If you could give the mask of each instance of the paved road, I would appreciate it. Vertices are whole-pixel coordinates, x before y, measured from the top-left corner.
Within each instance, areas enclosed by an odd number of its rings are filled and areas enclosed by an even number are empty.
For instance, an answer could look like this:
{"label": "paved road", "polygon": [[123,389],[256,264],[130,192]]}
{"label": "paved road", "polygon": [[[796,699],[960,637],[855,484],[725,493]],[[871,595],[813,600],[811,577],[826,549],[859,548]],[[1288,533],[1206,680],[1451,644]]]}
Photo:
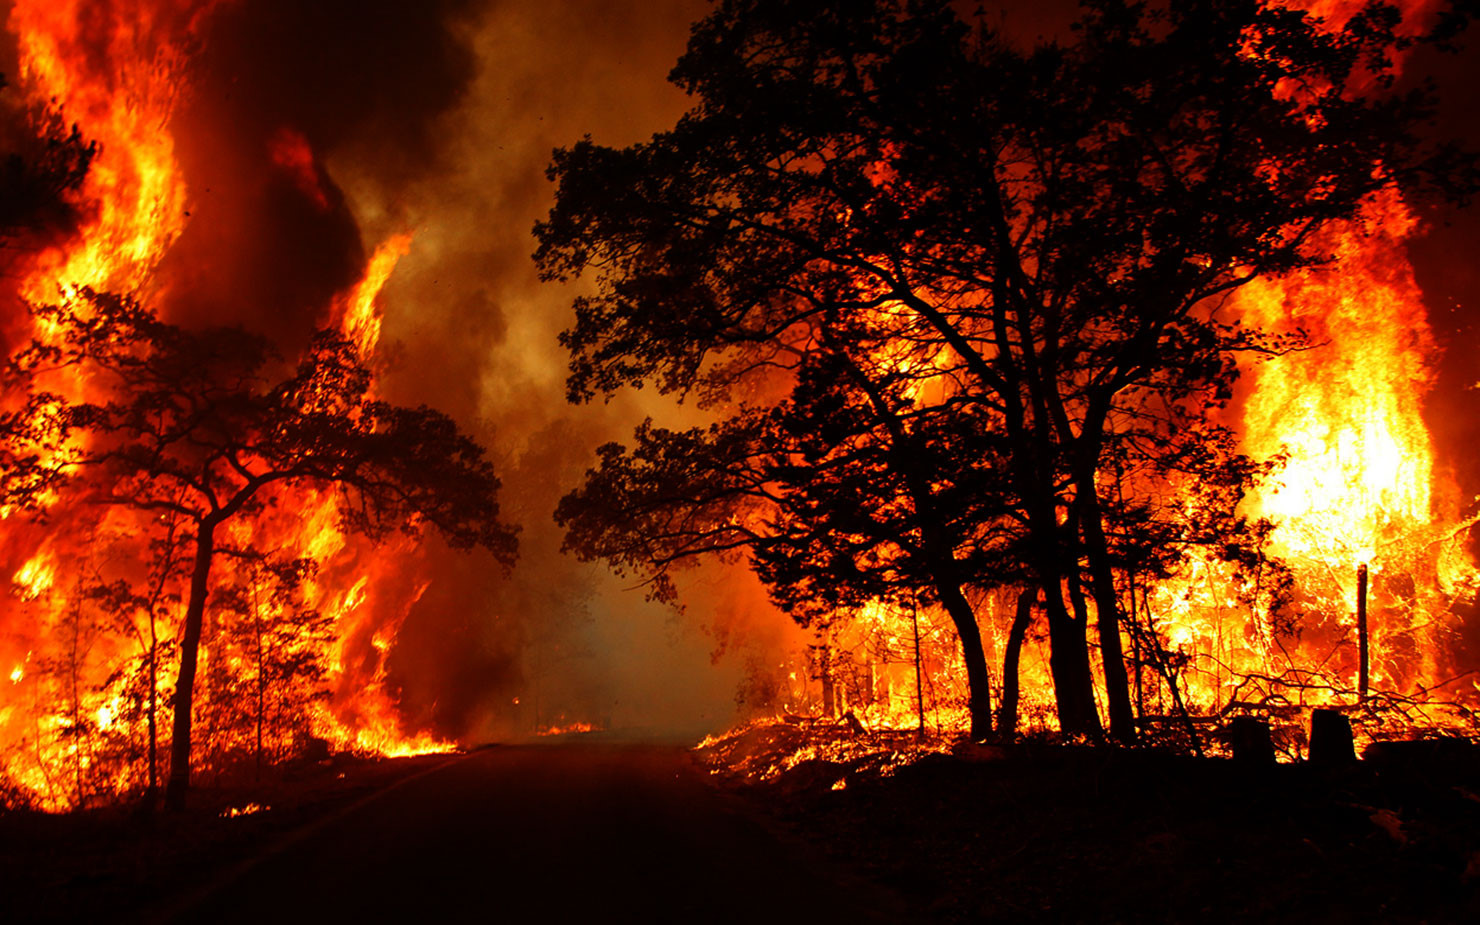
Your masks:
{"label": "paved road", "polygon": [[260,860],[233,881],[213,891],[177,920],[185,922],[436,922],[440,921],[561,922],[900,922],[907,917],[891,898],[841,876],[802,848],[780,843],[724,797],[708,787],[682,750],[652,746],[562,745],[487,748],[404,782]]}

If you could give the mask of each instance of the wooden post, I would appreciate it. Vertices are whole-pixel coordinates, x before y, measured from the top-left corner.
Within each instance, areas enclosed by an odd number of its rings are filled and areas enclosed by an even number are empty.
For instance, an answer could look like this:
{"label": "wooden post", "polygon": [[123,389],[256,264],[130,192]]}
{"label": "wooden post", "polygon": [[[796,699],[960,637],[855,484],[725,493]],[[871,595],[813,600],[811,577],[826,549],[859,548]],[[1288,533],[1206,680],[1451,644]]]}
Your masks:
{"label": "wooden post", "polygon": [[925,736],[925,719],[923,697],[922,662],[918,617],[918,600],[912,600],[912,616],[914,643],[914,660],[918,724],[917,735],[922,741]]}
{"label": "wooden post", "polygon": [[1369,658],[1369,636],[1367,610],[1368,565],[1364,563],[1358,566],[1357,621],[1359,652],[1359,676],[1358,683],[1359,703],[1364,704],[1368,696],[1370,663]]}

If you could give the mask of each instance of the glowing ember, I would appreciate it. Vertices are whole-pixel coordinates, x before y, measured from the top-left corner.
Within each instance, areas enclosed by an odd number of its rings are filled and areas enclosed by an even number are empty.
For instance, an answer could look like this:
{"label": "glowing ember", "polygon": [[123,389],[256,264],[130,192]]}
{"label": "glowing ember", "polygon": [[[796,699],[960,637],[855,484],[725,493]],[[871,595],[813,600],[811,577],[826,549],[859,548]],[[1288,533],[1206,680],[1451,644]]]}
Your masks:
{"label": "glowing ember", "polygon": [[243,816],[253,815],[259,813],[269,811],[272,807],[252,802],[239,807],[230,807],[224,810],[220,814],[220,818],[235,818]]}
{"label": "glowing ember", "polygon": [[536,735],[542,737],[587,733],[601,731],[600,727],[589,722],[580,721],[568,723],[551,725],[543,727],[536,731]]}

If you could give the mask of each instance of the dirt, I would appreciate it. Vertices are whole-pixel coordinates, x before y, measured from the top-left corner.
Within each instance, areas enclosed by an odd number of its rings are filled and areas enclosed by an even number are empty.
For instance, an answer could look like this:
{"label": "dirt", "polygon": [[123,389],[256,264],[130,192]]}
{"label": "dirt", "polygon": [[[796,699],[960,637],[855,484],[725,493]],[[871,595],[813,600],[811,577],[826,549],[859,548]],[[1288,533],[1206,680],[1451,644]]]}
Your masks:
{"label": "dirt", "polygon": [[[839,744],[845,733],[763,728],[699,753],[717,781],[798,838],[811,842],[835,861],[900,894],[926,920],[945,922],[1090,921],[1431,922],[1480,921],[1480,751],[1465,741],[1445,748],[1419,747],[1344,766],[1257,765],[1138,750],[1051,746],[958,746],[952,753],[902,753],[897,741],[872,750],[865,743]],[[809,756],[786,768],[787,756],[800,754]]]}
{"label": "dirt", "polygon": [[62,814],[11,811],[0,813],[0,918],[6,922],[147,921],[164,916],[171,904],[209,885],[237,865],[303,828],[332,817],[391,784],[445,763],[451,756],[435,755],[391,760],[373,760],[345,756],[279,769],[261,784],[196,787],[184,812],[142,812],[136,805]]}

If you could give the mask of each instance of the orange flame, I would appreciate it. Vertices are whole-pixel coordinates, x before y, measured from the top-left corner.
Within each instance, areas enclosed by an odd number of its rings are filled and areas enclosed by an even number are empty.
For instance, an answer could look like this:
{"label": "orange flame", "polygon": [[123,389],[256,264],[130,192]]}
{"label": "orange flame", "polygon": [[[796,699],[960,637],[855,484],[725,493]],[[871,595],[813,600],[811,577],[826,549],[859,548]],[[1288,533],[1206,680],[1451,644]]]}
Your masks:
{"label": "orange flame", "polygon": [[[72,238],[30,258],[17,291],[32,303],[74,299],[83,287],[133,294],[157,302],[171,284],[158,269],[184,228],[190,193],[176,157],[173,120],[193,52],[216,3],[193,0],[122,0],[99,12],[81,3],[16,0],[7,25],[19,37],[21,85],[31,101],[52,102],[99,150],[75,201],[83,220]],[[10,594],[0,601],[0,658],[13,666],[0,708],[0,781],[43,809],[61,810],[140,787],[144,734],[141,694],[124,692],[122,679],[144,671],[154,637],[166,647],[175,636],[180,616],[167,587],[152,613],[142,605],[107,622],[81,595],[71,573],[107,569],[110,580],[127,568],[118,557],[133,556],[136,586],[150,556],[141,539],[153,528],[145,516],[117,509],[101,514],[53,506],[51,534],[21,525],[0,539],[0,559],[11,571]],[[404,729],[395,696],[386,686],[386,667],[400,624],[427,587],[397,581],[417,553],[406,538],[379,548],[341,531],[333,492],[301,491],[282,498],[254,523],[238,522],[228,527],[233,543],[315,560],[320,568],[304,585],[299,603],[253,600],[250,615],[261,628],[285,619],[293,606],[329,616],[333,631],[327,640],[301,639],[286,644],[323,647],[329,695],[296,720],[336,748],[389,756],[448,751],[455,746],[428,733]],[[377,247],[360,282],[325,309],[368,363],[380,341],[379,294],[412,241],[403,233]],[[241,683],[261,673],[260,652],[211,632],[221,619],[208,613],[196,711],[198,728],[226,707],[212,702],[208,678],[223,671]],[[284,127],[263,152],[319,206],[327,208],[326,175],[302,135]],[[173,659],[161,657],[152,675],[160,713],[160,754],[168,754],[169,693],[175,683]],[[216,567],[220,583],[252,587],[244,566],[224,561]],[[88,397],[91,383],[59,374],[54,389],[72,399]],[[248,740],[240,730],[205,728],[203,746]],[[106,567],[89,558],[93,545],[113,551]],[[131,761],[102,760],[105,745]],[[267,735],[269,750],[287,745]],[[47,340],[54,332],[38,328],[34,336]]]}

